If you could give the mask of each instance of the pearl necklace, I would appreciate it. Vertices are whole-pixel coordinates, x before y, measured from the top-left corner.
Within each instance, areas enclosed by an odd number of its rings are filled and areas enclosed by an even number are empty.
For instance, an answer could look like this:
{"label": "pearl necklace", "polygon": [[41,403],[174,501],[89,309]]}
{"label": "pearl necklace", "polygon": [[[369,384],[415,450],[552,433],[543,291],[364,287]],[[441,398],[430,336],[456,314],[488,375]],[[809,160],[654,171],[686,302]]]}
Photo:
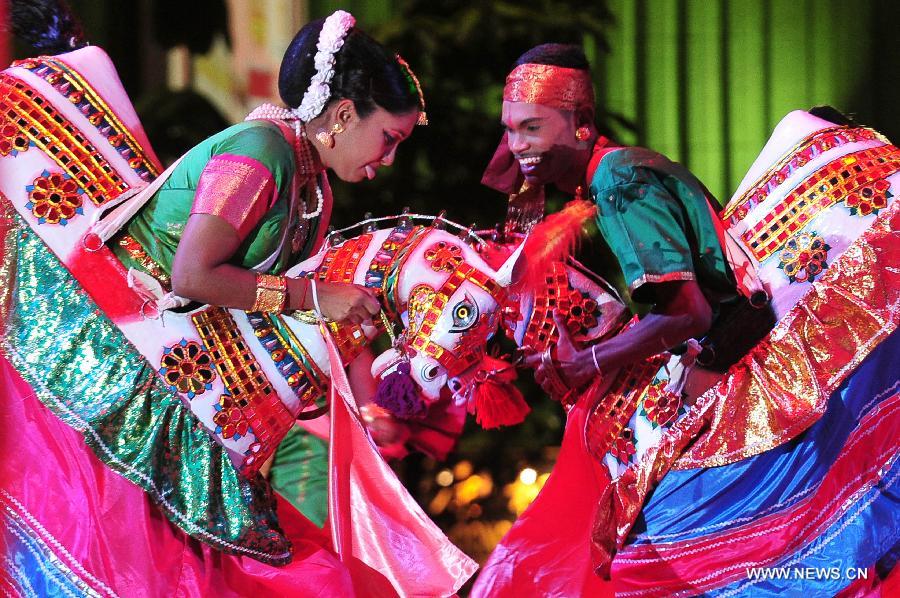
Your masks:
{"label": "pearl necklace", "polygon": [[[244,121],[259,119],[292,121],[295,134],[294,146],[295,160],[300,161],[303,157],[312,162],[308,147],[303,146],[309,143],[306,134],[305,124],[294,109],[289,109],[266,103],[256,108],[246,117]],[[317,201],[317,208],[311,212],[302,211],[300,215],[303,219],[310,220],[321,215],[324,204],[324,197],[321,184],[316,176],[315,189]]]}

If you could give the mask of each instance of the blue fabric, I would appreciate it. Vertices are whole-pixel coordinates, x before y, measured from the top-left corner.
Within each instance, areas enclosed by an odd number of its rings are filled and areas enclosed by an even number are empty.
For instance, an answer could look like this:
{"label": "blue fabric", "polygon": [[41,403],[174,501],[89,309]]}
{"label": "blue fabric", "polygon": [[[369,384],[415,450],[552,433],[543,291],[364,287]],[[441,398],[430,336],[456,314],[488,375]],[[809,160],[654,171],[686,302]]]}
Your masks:
{"label": "blue fabric", "polygon": [[859,578],[872,583],[878,572],[866,569],[892,550],[900,537],[900,463],[896,459],[890,471],[886,472],[880,483],[858,498],[844,515],[835,521],[811,543],[798,552],[767,568],[771,572],[779,571],[780,579],[752,580],[746,578],[707,594],[714,596],[731,592],[758,597],[777,597],[795,595],[816,596],[832,596]]}
{"label": "blue fabric", "polygon": [[[16,518],[0,514],[0,578],[4,578],[23,596],[61,597],[82,596],[86,594],[87,586],[72,572],[55,558],[50,548],[37,538],[36,533],[22,521]],[[0,582],[0,588],[8,584]]]}
{"label": "blue fabric", "polygon": [[633,530],[629,544],[637,545],[685,540],[723,532],[760,516],[784,510],[813,492],[840,452],[861,418],[876,408],[879,400],[892,396],[900,387],[900,368],[896,362],[900,351],[900,334],[895,333],[880,344],[832,396],[822,418],[793,441],[754,457],[722,467],[669,472],[648,500]]}

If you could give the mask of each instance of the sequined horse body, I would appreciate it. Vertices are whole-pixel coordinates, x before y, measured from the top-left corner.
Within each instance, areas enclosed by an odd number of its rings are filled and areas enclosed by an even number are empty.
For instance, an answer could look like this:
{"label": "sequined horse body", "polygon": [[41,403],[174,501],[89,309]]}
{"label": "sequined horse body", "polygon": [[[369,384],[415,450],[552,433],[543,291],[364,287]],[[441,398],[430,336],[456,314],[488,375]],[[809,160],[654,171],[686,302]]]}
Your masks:
{"label": "sequined horse body", "polygon": [[[331,452],[348,457],[330,465],[328,495],[348,498],[328,510],[335,541],[326,540],[293,510],[277,503],[269,485],[256,473],[304,408],[325,391],[331,370],[314,341],[299,343],[297,336],[321,339],[320,330],[306,322],[205,306],[187,311],[154,310],[136,270],[129,271],[92,230],[107,206],[146,186],[162,171],[109,58],[97,47],[89,46],[67,54],[23,60],[0,73],[0,336],[0,398],[13,434],[0,435],[32,465],[26,475],[8,468],[0,476],[12,482],[0,489],[0,545],[20,540],[16,554],[36,558],[15,574],[27,581],[66,577],[76,592],[115,593],[99,579],[125,580],[125,587],[161,587],[169,583],[208,588],[260,588],[309,586],[327,594],[347,576],[332,551],[360,559],[370,567],[399,572],[403,567],[389,564],[393,551],[370,547],[384,541],[400,542],[438,585],[469,576],[474,567],[420,511],[368,437],[354,397],[344,394],[331,404]],[[173,568],[193,574],[161,581],[156,574]],[[61,503],[69,504],[65,521],[56,516]],[[18,527],[6,528],[13,505]],[[125,548],[139,544],[139,554]]]}
{"label": "sequined horse body", "polygon": [[[892,183],[900,166],[899,151],[878,133],[863,127],[838,127],[803,112],[794,112],[783,121],[722,214],[725,227],[744,242],[763,288],[772,300],[772,309],[782,324],[831,264],[876,221],[878,213],[893,203]],[[689,411],[683,395],[693,400],[723,376],[693,367],[695,355],[679,356],[662,353],[609,376],[587,422],[586,435],[594,456],[604,462],[615,479],[661,441],[664,433]],[[558,337],[551,313],[557,309],[577,342],[596,340],[621,330],[622,320],[592,336],[578,329],[584,318],[584,303],[572,294],[573,284],[565,285],[561,264],[551,264],[541,285],[524,293],[513,317],[504,319],[508,334],[530,352],[541,353]],[[739,412],[747,413],[750,407],[744,406]]]}

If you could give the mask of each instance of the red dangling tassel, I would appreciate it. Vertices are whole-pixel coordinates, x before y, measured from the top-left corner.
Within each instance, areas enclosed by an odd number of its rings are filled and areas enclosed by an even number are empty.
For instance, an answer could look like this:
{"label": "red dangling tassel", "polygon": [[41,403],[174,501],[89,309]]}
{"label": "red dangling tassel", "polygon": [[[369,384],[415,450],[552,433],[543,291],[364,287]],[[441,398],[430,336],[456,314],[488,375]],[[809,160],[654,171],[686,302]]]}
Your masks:
{"label": "red dangling tassel", "polygon": [[487,429],[518,424],[522,422],[530,411],[530,407],[526,403],[522,394],[513,383],[517,377],[515,367],[498,359],[487,356],[484,360],[475,376],[474,387],[472,391],[474,408],[477,422],[482,428]]}

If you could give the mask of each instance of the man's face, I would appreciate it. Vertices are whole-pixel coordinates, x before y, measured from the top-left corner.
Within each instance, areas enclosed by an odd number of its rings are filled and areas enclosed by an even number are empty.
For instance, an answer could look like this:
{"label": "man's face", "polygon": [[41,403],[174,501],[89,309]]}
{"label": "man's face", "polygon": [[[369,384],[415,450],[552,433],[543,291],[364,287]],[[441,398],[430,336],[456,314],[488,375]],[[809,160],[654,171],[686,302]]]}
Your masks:
{"label": "man's face", "polygon": [[574,112],[561,110],[538,104],[503,101],[501,120],[508,134],[508,147],[519,163],[522,172],[529,185],[534,186],[557,182],[576,164],[575,157],[578,151],[575,135],[576,125]]}

